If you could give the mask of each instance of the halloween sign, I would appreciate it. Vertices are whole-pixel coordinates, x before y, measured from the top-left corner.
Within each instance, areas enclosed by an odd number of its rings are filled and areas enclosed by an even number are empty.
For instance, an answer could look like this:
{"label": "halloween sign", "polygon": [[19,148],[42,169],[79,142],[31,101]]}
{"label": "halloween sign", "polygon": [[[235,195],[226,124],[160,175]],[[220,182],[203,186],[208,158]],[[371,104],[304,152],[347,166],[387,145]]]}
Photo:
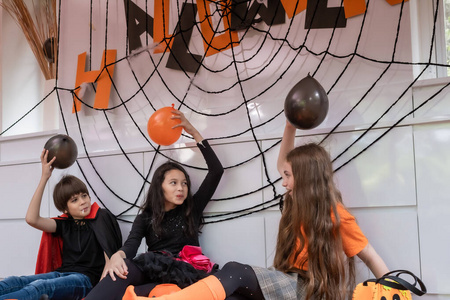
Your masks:
{"label": "halloween sign", "polygon": [[[124,8],[127,30],[127,36],[130,53],[142,47],[141,36],[146,34],[152,37],[154,43],[158,45],[151,50],[155,53],[169,52],[166,68],[188,72],[197,72],[201,66],[202,56],[191,52],[189,48],[194,28],[200,30],[202,35],[204,56],[206,57],[239,46],[238,30],[247,30],[256,23],[263,22],[269,26],[286,24],[286,16],[290,19],[301,12],[305,12],[305,29],[341,28],[346,27],[347,18],[362,14],[367,10],[365,0],[345,0],[342,7],[328,7],[328,0],[257,0],[251,1],[229,0],[214,1],[206,0],[198,0],[194,3],[182,2],[176,27],[172,33],[169,32],[170,10],[175,0],[159,0],[149,1],[148,5],[153,4],[154,15],[150,16],[146,11],[131,0],[124,0]],[[107,109],[112,83],[111,79],[114,73],[114,62],[116,58],[116,50],[105,50],[103,54],[102,63],[99,70],[85,70],[86,53],[79,54],[76,78],[73,113],[81,110],[81,85],[86,82],[97,84],[94,108]],[[211,4],[215,5],[216,9],[220,11],[222,30],[218,31],[212,19]],[[384,0],[391,5],[402,3],[404,0]]]}

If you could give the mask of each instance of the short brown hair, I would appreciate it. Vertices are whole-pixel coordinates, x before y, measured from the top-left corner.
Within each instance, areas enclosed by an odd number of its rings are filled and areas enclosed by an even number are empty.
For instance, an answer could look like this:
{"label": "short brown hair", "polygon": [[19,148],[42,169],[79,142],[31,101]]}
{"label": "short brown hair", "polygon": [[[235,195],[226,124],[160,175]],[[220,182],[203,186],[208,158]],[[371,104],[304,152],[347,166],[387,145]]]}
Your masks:
{"label": "short brown hair", "polygon": [[78,194],[83,193],[89,194],[88,190],[85,184],[78,178],[72,175],[64,175],[61,179],[54,187],[53,196],[54,204],[57,209],[62,212],[66,211],[67,206],[67,202],[69,201],[71,197]]}

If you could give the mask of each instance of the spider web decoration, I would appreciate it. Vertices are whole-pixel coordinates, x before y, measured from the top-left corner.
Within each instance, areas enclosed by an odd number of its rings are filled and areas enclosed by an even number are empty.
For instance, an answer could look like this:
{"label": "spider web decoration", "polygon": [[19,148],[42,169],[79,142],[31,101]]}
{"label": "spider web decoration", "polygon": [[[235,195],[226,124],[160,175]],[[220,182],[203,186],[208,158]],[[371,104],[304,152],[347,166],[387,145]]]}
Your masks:
{"label": "spider web decoration", "polygon": [[[72,88],[74,80],[61,77],[62,71],[74,57],[58,59],[58,76],[55,88],[26,114],[5,130],[2,134],[18,123],[52,94],[56,93],[66,134],[78,136],[91,168],[107,190],[128,207],[115,215],[122,221],[124,215],[138,205],[150,182],[150,175],[161,159],[174,159],[150,140],[145,129],[149,116],[158,109],[173,104],[183,112],[193,125],[208,124],[208,128],[199,128],[203,135],[215,144],[250,142],[256,151],[232,165],[225,165],[225,170],[239,170],[257,159],[261,160],[265,185],[211,200],[219,202],[243,198],[265,191],[264,201],[227,213],[216,213],[205,217],[207,223],[221,222],[253,214],[279,205],[282,196],[277,188],[281,177],[271,175],[267,156],[280,142],[280,131],[284,123],[283,101],[285,96],[294,84],[309,74],[323,84],[330,99],[329,116],[319,128],[306,134],[320,136],[320,143],[328,143],[334,134],[345,130],[352,123],[351,118],[362,111],[371,110],[376,117],[369,122],[358,138],[349,142],[342,151],[333,157],[336,172],[349,164],[400,124],[444,91],[450,83],[438,88],[418,106],[411,108],[407,103],[412,88],[428,68],[450,66],[432,63],[439,0],[436,1],[432,39],[429,45],[429,59],[413,63],[410,52],[401,51],[410,47],[404,36],[409,23],[408,2],[391,5],[384,1],[367,0],[365,13],[345,20],[343,2],[330,9],[322,5],[328,1],[308,0],[306,10],[287,18],[282,0],[250,1],[160,1],[162,15],[168,17],[157,24],[153,1],[134,1],[95,3],[91,0],[89,10],[89,41],[83,46],[88,55],[87,70],[94,69],[103,50],[118,49],[114,75],[104,68],[112,83],[111,94],[108,108],[94,108],[93,99],[97,87],[94,83]],[[107,134],[113,138],[115,148],[128,162],[142,182],[136,199],[124,199],[104,179],[92,158],[90,133],[86,134],[86,127],[101,122],[104,126],[98,135]],[[126,134],[129,130],[141,138],[137,145],[153,150],[150,167],[146,172],[140,171],[127,151]],[[83,166],[76,162],[87,184],[104,207],[108,208],[96,185],[92,184]],[[375,139],[348,157],[350,152],[374,128],[381,132]],[[59,1],[59,28],[67,29],[64,19],[72,1]],[[60,46],[59,53],[63,56],[73,36],[63,37],[59,31]],[[156,26],[162,26],[166,35],[161,41],[153,41]],[[218,45],[209,42],[212,37],[225,37],[231,43]],[[391,48],[372,49],[378,39],[383,39]],[[82,109],[72,114],[73,98],[82,102]],[[352,95],[352,101],[343,101],[350,95],[345,91],[354,85],[360,87]],[[383,86],[396,85],[396,93],[382,94]],[[189,170],[205,171],[205,168],[178,162]],[[377,96],[388,100],[376,107],[370,105]],[[212,36],[207,36],[204,27],[206,23],[212,29]],[[380,21],[380,16],[393,17],[394,22]],[[422,70],[411,79],[412,70],[416,66]],[[369,73],[364,79],[357,76],[359,70]],[[182,141],[188,143],[193,139],[183,133]],[[135,30],[144,33],[135,40]],[[199,10],[207,12],[205,17],[200,17]],[[302,1],[298,1],[295,8],[298,12]],[[81,88],[82,94],[74,93]]]}

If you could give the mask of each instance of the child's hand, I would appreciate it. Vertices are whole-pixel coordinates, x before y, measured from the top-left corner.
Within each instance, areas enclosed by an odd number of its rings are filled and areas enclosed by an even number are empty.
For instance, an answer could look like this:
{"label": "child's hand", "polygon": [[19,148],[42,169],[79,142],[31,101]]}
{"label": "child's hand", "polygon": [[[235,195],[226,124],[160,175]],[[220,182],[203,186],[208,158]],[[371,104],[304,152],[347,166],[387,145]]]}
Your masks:
{"label": "child's hand", "polygon": [[48,158],[48,150],[44,149],[42,152],[40,157],[42,166],[42,177],[46,179],[50,178],[51,175],[54,168],[53,169],[52,163],[56,160],[56,156],[52,158],[53,159],[49,162],[47,162]]}
{"label": "child's hand", "polygon": [[174,109],[173,108],[172,113],[175,115],[170,118],[173,119],[180,119],[180,124],[178,124],[172,127],[172,128],[183,127],[186,132],[187,133],[193,136],[193,137],[198,143],[202,141],[204,139],[203,138],[195,127],[189,122],[181,111]]}
{"label": "child's hand", "polygon": [[174,109],[173,108],[172,113],[175,114],[175,115],[170,118],[173,119],[180,119],[180,124],[173,126],[173,128],[182,127],[183,127],[186,132],[192,135],[192,133],[195,129],[190,122],[189,122],[181,111]]}
{"label": "child's hand", "polygon": [[285,124],[286,128],[287,128],[291,130],[294,130],[294,132],[297,128],[291,123],[287,120],[286,121],[286,126]]}
{"label": "child's hand", "polygon": [[109,275],[113,281],[117,281],[115,276],[116,274],[119,278],[126,279],[128,274],[128,268],[123,258],[120,254],[120,251],[112,255],[110,259],[106,264],[103,272],[101,278],[102,280],[106,275],[110,274]]}

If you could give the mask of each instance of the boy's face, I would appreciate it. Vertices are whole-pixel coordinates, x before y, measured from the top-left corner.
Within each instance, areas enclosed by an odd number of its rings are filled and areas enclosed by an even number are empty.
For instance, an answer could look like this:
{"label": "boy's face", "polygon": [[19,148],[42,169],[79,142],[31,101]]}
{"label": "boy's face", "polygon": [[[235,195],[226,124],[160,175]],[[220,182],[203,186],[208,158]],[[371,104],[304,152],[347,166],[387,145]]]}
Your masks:
{"label": "boy's face", "polygon": [[83,219],[90,213],[91,209],[91,200],[88,194],[86,193],[81,193],[73,195],[68,201],[67,204],[66,212],[70,215],[75,219]]}

